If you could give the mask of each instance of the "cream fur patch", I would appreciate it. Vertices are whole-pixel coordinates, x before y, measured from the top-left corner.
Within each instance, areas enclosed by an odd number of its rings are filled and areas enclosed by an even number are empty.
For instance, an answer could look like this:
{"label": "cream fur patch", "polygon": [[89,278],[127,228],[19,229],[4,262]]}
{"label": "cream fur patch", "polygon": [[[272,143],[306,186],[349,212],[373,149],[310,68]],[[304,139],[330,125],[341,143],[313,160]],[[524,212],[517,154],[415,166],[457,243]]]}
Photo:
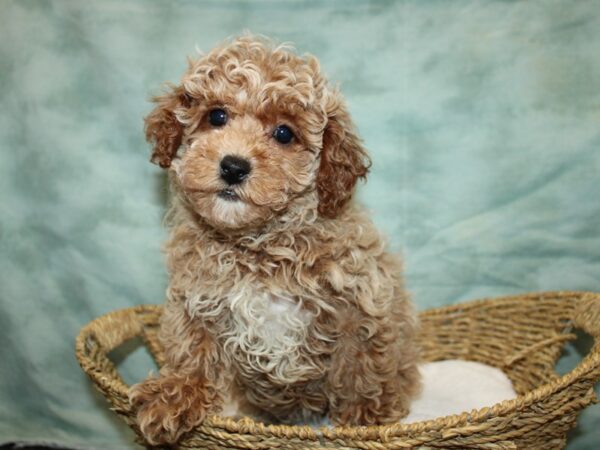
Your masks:
{"label": "cream fur patch", "polygon": [[225,334],[225,350],[231,354],[243,373],[261,372],[268,375],[272,382],[284,384],[293,383],[300,380],[300,376],[304,373],[301,352],[306,338],[308,326],[312,319],[312,315],[302,309],[301,303],[283,295],[275,295],[260,290],[247,289],[231,294],[227,300],[232,316],[232,327]]}
{"label": "cream fur patch", "polygon": [[207,298],[201,294],[188,296],[186,308],[190,317],[202,317],[206,319],[220,320],[224,328],[220,335],[215,337],[222,342],[226,353],[230,355],[241,373],[251,378],[253,374],[266,374],[272,383],[284,385],[300,381],[313,366],[303,352],[308,331],[313,315],[302,308],[302,301],[291,298],[283,294],[272,294],[263,289],[245,286],[236,291],[232,292],[221,301]]}
{"label": "cream fur patch", "polygon": [[214,216],[217,220],[231,225],[235,225],[240,217],[243,217],[248,206],[240,200],[234,201],[225,200],[220,198],[216,198],[213,212]]}

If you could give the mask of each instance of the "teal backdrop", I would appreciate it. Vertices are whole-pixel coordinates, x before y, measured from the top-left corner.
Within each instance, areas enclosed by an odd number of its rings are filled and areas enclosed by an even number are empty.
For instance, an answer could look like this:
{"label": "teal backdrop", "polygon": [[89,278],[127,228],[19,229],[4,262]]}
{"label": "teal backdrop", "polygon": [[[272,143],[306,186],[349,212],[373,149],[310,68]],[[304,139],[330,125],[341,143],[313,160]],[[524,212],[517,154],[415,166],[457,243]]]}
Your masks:
{"label": "teal backdrop", "polygon": [[[339,83],[374,163],[368,182],[360,187],[359,197],[405,260],[407,285],[419,309],[485,297],[542,290],[600,290],[600,1],[297,1],[152,1],[148,0],[62,1],[0,1],[0,443],[18,440],[104,449],[132,448],[132,434],[119,422],[82,373],[74,357],[74,339],[80,327],[97,316],[120,307],[162,302],[167,281],[160,246],[166,235],[161,223],[167,196],[164,174],[148,162],[149,150],[142,133],[142,118],[150,111],[149,95],[159,93],[163,81],[178,81],[189,57],[245,30],[294,43],[299,50],[317,55],[330,79]],[[569,450],[600,449],[600,405],[587,409],[570,438]],[[127,381],[141,379],[152,366],[143,349],[115,354]],[[581,352],[570,346],[560,364],[563,372],[576,363]]]}

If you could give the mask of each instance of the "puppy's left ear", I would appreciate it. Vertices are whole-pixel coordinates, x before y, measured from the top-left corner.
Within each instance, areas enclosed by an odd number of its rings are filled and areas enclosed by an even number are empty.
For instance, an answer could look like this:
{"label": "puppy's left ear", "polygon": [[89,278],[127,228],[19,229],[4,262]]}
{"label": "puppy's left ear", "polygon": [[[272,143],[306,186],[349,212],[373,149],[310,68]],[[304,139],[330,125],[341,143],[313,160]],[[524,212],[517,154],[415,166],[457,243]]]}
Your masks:
{"label": "puppy's left ear", "polygon": [[176,114],[178,109],[189,106],[190,99],[181,86],[171,86],[168,92],[152,99],[156,106],[145,119],[145,132],[146,140],[154,145],[151,158],[151,162],[159,165],[163,168],[168,168],[176,154],[181,144],[183,135],[183,125],[178,119]]}
{"label": "puppy's left ear", "polygon": [[316,180],[319,199],[318,211],[322,215],[329,218],[335,218],[353,195],[355,184],[359,178],[365,178],[371,165],[371,161],[358,136],[347,109],[339,92],[335,91],[330,96],[325,107],[328,121],[323,136],[323,145],[320,160],[320,165]]}

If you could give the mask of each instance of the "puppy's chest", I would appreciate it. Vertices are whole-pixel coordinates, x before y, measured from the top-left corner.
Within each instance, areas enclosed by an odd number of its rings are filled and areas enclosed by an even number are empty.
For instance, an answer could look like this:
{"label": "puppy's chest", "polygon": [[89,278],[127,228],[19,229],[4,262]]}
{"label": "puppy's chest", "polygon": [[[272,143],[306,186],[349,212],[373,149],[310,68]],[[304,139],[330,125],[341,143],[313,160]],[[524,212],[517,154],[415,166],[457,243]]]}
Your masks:
{"label": "puppy's chest", "polygon": [[273,293],[260,286],[233,289],[222,301],[222,314],[217,327],[218,338],[227,354],[231,357],[241,377],[250,383],[258,376],[266,377],[272,383],[285,385],[313,378],[316,368],[312,360],[314,356],[311,351],[308,338],[315,315],[306,309],[302,299],[281,293]]}

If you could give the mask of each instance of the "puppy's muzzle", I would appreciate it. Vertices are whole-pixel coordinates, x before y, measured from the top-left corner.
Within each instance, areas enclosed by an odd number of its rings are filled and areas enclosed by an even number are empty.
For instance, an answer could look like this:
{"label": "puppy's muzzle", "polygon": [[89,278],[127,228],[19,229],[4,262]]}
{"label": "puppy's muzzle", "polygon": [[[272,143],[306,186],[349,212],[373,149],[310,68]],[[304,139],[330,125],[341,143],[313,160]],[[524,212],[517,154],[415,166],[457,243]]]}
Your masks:
{"label": "puppy's muzzle", "polygon": [[232,155],[227,155],[220,161],[220,177],[229,185],[233,185],[241,183],[248,176],[251,171],[251,166],[248,160]]}

